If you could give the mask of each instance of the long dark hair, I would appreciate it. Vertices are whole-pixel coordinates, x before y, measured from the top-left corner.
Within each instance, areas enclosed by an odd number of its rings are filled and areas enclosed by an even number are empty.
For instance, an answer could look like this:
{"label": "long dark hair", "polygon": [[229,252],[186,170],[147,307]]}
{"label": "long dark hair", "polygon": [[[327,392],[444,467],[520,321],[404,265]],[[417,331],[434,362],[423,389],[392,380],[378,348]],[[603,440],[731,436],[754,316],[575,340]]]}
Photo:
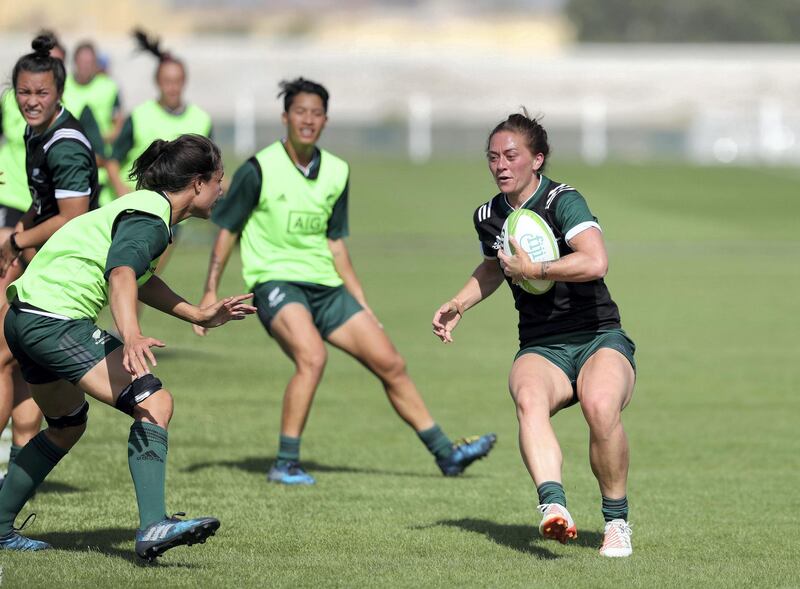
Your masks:
{"label": "long dark hair", "polygon": [[51,56],[50,52],[53,48],[61,47],[58,41],[51,32],[42,32],[31,43],[34,52],[22,56],[16,63],[12,72],[12,83],[15,91],[17,87],[18,76],[22,71],[34,73],[52,72],[58,94],[63,94],[66,77],[66,70],[62,60]]}
{"label": "long dark hair", "polygon": [[524,137],[527,146],[533,156],[539,153],[543,154],[544,160],[538,172],[543,172],[545,167],[547,158],[550,152],[547,132],[541,124],[541,117],[537,118],[529,116],[527,109],[522,106],[522,113],[511,114],[507,119],[499,123],[490,133],[487,142],[487,150],[493,136],[499,132],[504,131],[514,132],[519,134]]}
{"label": "long dark hair", "polygon": [[171,141],[155,140],[134,163],[129,179],[135,181],[137,190],[155,190],[177,192],[184,189],[197,179],[208,182],[222,166],[220,150],[210,139],[197,134],[184,134]]}
{"label": "long dark hair", "polygon": [[161,39],[149,36],[146,32],[141,29],[134,29],[133,35],[140,50],[150,53],[158,59],[158,64],[155,75],[156,81],[162,65],[166,63],[177,63],[183,70],[184,76],[186,73],[186,68],[183,62],[172,54],[172,53],[161,48]]}

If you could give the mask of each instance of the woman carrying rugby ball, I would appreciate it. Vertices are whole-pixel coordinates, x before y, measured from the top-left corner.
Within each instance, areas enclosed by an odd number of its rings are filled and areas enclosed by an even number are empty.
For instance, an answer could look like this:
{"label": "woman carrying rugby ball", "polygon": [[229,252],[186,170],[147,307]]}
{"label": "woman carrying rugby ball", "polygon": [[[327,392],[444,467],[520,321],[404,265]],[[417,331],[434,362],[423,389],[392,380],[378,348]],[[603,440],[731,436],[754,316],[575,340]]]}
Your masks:
{"label": "woman carrying rugby ball", "polygon": [[[634,344],[622,329],[618,309],[602,279],[607,270],[607,255],[600,227],[580,193],[570,186],[553,181],[542,174],[549,151],[546,130],[526,113],[512,115],[493,129],[488,139],[487,156],[490,170],[501,192],[476,209],[473,219],[485,258],[456,296],[438,309],[433,319],[433,332],[445,343],[452,342],[452,332],[466,311],[494,292],[505,279],[511,288],[519,315],[520,348],[512,367],[508,385],[517,409],[520,431],[520,452],[538,491],[539,510],[544,514],[538,531],[546,538],[564,542],[577,537],[576,527],[568,511],[561,476],[562,454],[549,417],[566,407],[579,402],[590,431],[590,461],[602,494],[602,512],[606,522],[604,542],[599,552],[604,556],[627,556],[632,553],[626,491],[629,457],[628,442],[619,416],[632,397],[635,379]],[[504,253],[502,231],[506,218],[521,207],[540,215],[555,236],[560,256],[554,261],[534,262],[526,255]],[[554,286],[539,295],[526,292],[521,285],[531,279],[555,281]],[[520,244],[511,238],[512,252],[521,252]]]}

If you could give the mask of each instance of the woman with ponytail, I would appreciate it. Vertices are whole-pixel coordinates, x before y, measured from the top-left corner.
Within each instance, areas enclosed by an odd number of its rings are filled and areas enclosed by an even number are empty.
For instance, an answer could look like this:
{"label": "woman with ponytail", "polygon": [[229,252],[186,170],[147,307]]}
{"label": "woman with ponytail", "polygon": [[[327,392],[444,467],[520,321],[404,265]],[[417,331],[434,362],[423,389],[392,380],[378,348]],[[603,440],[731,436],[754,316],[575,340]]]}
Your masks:
{"label": "woman with ponytail", "polygon": [[[158,259],[172,239],[171,227],[190,217],[209,218],[211,209],[221,195],[222,164],[219,149],[208,139],[198,135],[183,135],[171,141],[154,141],[132,166],[137,190],[68,223],[35,256],[24,275],[9,286],[7,296],[12,302],[4,324],[5,336],[49,425],[21,450],[0,491],[0,550],[39,550],[51,547],[46,543],[21,536],[13,527],[16,516],[47,475],[81,437],[86,427],[88,408],[84,393],[133,417],[128,446],[128,462],[134,485],[140,517],[134,550],[143,559],[152,560],[174,546],[202,542],[216,531],[220,521],[210,517],[183,520],[166,515],[165,494],[168,425],[173,413],[173,398],[151,371],[157,364],[150,347],[164,347],[164,342],[142,335],[136,313],[136,299],[169,315],[209,329],[254,313],[255,308],[243,302],[253,295],[233,296],[200,308],[185,301],[152,272]],[[95,325],[97,314],[108,304],[121,340]]]}
{"label": "woman with ponytail", "polygon": [[148,37],[144,32],[137,30],[134,35],[140,49],[153,55],[158,61],[155,78],[159,93],[158,99],[145,102],[134,109],[123,124],[119,134],[113,144],[111,155],[106,166],[112,186],[118,195],[126,194],[134,188],[129,176],[133,163],[155,139],[171,140],[184,133],[196,133],[210,138],[212,134],[211,117],[198,106],[184,102],[183,93],[186,80],[186,69],[184,63],[168,52],[161,49],[159,41]]}
{"label": "woman with ponytail", "polygon": [[[9,282],[19,276],[26,261],[65,223],[95,207],[97,196],[97,171],[94,155],[81,126],[61,104],[66,75],[59,43],[51,33],[42,33],[32,41],[33,52],[21,57],[12,70],[12,82],[18,110],[24,120],[23,143],[25,150],[23,162],[26,172],[27,190],[33,203],[16,223],[14,230],[0,240],[0,288],[5,289]],[[0,427],[4,427],[13,409],[13,436],[10,462],[14,461],[17,450],[40,430],[41,414],[24,386],[14,386],[14,360],[4,340],[0,336]],[[0,310],[0,317],[6,313],[5,303]]]}
{"label": "woman with ponytail", "polygon": [[[573,404],[579,404],[589,429],[589,461],[600,488],[605,529],[601,557],[626,557],[632,555],[631,530],[628,520],[627,480],[630,451],[620,415],[632,398],[635,380],[634,344],[622,328],[619,311],[603,280],[609,265],[601,228],[582,195],[571,186],[551,180],[543,174],[549,152],[548,136],[540,121],[523,111],[499,123],[490,133],[486,152],[488,165],[500,193],[476,209],[473,220],[484,258],[462,289],[434,313],[433,333],[446,343],[454,341],[452,333],[467,311],[497,290],[504,281],[509,284],[519,316],[519,349],[511,369],[508,386],[518,414],[520,452],[536,487],[540,516],[539,533],[545,538],[565,543],[577,537],[577,528],[566,507],[561,451],[550,417]],[[549,227],[558,244],[559,259],[534,263],[512,236],[512,256],[503,251],[505,219],[521,208]],[[528,279],[551,281],[550,289],[534,295],[522,287]]]}

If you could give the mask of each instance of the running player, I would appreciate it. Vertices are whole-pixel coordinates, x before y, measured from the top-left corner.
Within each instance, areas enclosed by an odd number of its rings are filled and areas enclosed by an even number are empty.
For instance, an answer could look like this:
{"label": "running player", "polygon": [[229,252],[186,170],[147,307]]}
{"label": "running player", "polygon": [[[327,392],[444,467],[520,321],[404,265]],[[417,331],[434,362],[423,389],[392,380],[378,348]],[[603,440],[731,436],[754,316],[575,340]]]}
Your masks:
{"label": "running player", "polygon": [[106,165],[111,183],[118,196],[130,191],[133,187],[128,177],[135,159],[156,139],[171,140],[184,133],[195,133],[208,137],[212,136],[212,125],[210,116],[198,106],[185,103],[183,95],[186,79],[186,69],[184,63],[171,54],[160,49],[158,41],[151,40],[143,32],[138,31],[135,36],[141,48],[153,54],[158,60],[155,78],[159,91],[158,99],[145,102],[134,109],[124,122],[119,134],[113,144],[111,155]]}
{"label": "running player", "polygon": [[[519,421],[521,454],[538,491],[539,509],[543,515],[539,530],[544,537],[565,542],[578,534],[567,508],[561,476],[562,454],[549,418],[560,410],[579,402],[590,431],[590,461],[602,495],[602,512],[606,522],[604,542],[599,552],[604,556],[629,556],[632,552],[627,499],[628,445],[620,414],[632,397],[635,379],[634,344],[621,328],[619,312],[602,279],[607,270],[607,256],[600,228],[582,196],[572,187],[551,180],[542,174],[549,151],[546,130],[526,113],[511,115],[490,133],[487,149],[489,168],[501,192],[475,211],[474,222],[485,258],[455,297],[440,307],[433,318],[433,332],[444,342],[452,342],[452,333],[466,311],[494,292],[505,279],[511,288],[519,315],[520,348],[511,370],[509,385]],[[525,254],[508,256],[502,251],[502,229],[505,219],[518,208],[530,209],[542,217],[556,236],[561,258],[557,261],[534,263]],[[556,281],[554,287],[544,294],[532,295],[517,286],[525,277]],[[516,241],[511,241],[517,253],[522,251]]]}
{"label": "running player", "polygon": [[[285,391],[277,460],[268,473],[268,481],[286,484],[314,484],[315,479],[299,465],[301,436],[327,360],[324,340],[356,358],[381,380],[389,400],[401,418],[415,430],[434,457],[444,475],[458,475],[475,460],[487,455],[495,441],[493,433],[454,445],[433,420],[406,369],[405,364],[370,309],[363,290],[351,264],[344,238],[348,235],[348,195],[349,167],[344,161],[315,145],[327,121],[328,92],[319,84],[301,78],[281,84],[284,107],[282,119],[287,128],[286,139],[271,144],[242,165],[235,174],[229,194],[216,209],[213,219],[221,228],[213,248],[202,305],[213,304],[225,264],[240,233],[242,242],[243,276],[248,287],[254,294],[260,320],[295,365],[295,372]],[[194,328],[202,336],[206,330]]]}
{"label": "running player", "polygon": [[[147,365],[157,366],[151,348],[165,346],[161,341],[142,335],[135,311],[137,298],[160,311],[209,329],[256,312],[255,308],[242,302],[253,295],[232,296],[212,305],[197,308],[181,298],[151,271],[172,237],[170,227],[190,217],[207,218],[221,193],[222,163],[218,148],[209,139],[196,135],[183,135],[171,142],[156,140],[134,164],[137,191],[73,220],[58,231],[36,255],[21,278],[10,285],[7,295],[12,302],[4,323],[6,338],[49,425],[21,450],[0,491],[0,550],[42,550],[50,547],[47,543],[22,536],[13,528],[15,518],[37,487],[85,432],[89,406],[84,393],[131,416],[135,420],[129,431],[128,459],[141,519],[134,549],[140,557],[151,560],[174,546],[202,542],[218,528],[219,521],[211,517],[183,520],[165,515],[165,482],[167,451],[167,427],[173,413],[173,399]],[[122,342],[94,324],[99,311],[109,303]]]}
{"label": "running player", "polygon": [[[110,153],[110,142],[118,135],[124,119],[122,114],[119,89],[116,83],[108,76],[100,71],[95,46],[90,42],[84,41],[76,47],[73,57],[74,72],[67,76],[63,98],[64,105],[80,122],[87,136],[90,140],[100,163],[104,163]],[[113,192],[108,185],[107,171],[102,166],[99,170],[99,180],[101,187],[100,204],[104,205],[114,198]]]}
{"label": "running player", "polygon": [[[34,202],[17,223],[14,231],[0,242],[0,284],[4,287],[21,273],[24,265],[41,245],[59,228],[70,219],[95,207],[97,196],[97,171],[91,147],[79,124],[60,103],[66,76],[62,59],[52,56],[58,41],[50,34],[42,34],[33,41],[34,52],[19,59],[12,72],[12,79],[18,110],[25,119],[24,137],[27,189]],[[15,361],[4,340],[0,336],[0,425],[4,428],[11,412],[13,419],[13,433],[10,463],[14,461],[17,450],[39,431],[42,417],[26,386],[14,386]],[[6,313],[7,305],[0,307],[0,318]]]}

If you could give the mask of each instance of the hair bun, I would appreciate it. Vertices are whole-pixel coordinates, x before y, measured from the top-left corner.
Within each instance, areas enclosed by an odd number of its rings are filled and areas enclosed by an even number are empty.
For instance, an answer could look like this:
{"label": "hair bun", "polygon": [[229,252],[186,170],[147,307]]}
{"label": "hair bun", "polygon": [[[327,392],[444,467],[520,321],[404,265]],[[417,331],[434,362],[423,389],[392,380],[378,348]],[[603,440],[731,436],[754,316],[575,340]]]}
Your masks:
{"label": "hair bun", "polygon": [[50,34],[39,34],[32,42],[32,47],[37,56],[49,57],[51,51],[57,44],[55,38]]}

